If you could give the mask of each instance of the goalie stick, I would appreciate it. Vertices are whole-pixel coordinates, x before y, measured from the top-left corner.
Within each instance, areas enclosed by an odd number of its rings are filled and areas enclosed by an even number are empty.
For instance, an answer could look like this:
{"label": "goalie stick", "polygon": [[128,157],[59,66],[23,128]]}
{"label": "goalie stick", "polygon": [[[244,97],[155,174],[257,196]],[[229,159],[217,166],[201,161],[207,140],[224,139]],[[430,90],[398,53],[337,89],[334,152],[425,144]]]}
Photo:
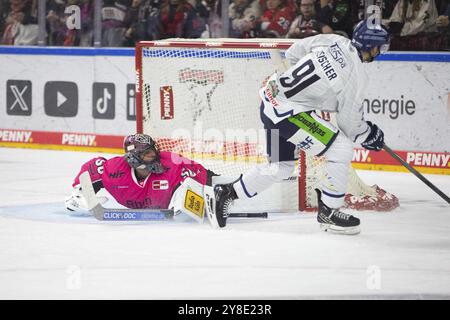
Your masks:
{"label": "goalie stick", "polygon": [[405,161],[401,158],[390,148],[385,144],[384,143],[383,150],[384,150],[391,156],[398,161],[406,168],[435,192],[448,203],[450,204],[450,198],[439,189],[421,174]]}
{"label": "goalie stick", "polygon": [[87,203],[88,209],[98,221],[143,221],[166,220],[173,219],[174,214],[173,210],[163,209],[121,209],[104,208],[100,203],[97,198],[88,172],[85,172],[80,175],[80,181],[82,189],[82,193]]}
{"label": "goalie stick", "polygon": [[268,213],[266,212],[237,212],[235,213],[229,213],[228,217],[231,218],[268,218]]}
{"label": "goalie stick", "polygon": [[[87,203],[88,209],[98,221],[144,221],[167,220],[173,219],[174,215],[174,211],[170,209],[132,209],[104,208],[97,198],[88,172],[85,172],[80,175],[80,183],[82,187],[82,193]],[[251,213],[231,213],[228,217],[245,218],[268,218],[267,212],[253,212]]]}

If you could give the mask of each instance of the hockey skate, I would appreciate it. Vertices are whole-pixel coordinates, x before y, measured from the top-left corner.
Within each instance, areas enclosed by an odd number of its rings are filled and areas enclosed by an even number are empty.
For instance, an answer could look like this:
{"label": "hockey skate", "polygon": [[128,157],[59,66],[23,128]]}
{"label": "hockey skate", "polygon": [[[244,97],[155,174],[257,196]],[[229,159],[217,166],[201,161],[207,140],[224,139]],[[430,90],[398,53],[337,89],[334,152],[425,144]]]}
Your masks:
{"label": "hockey skate", "polygon": [[329,231],[333,233],[345,234],[350,235],[355,235],[360,233],[360,220],[353,216],[345,213],[337,209],[330,208],[323,203],[321,199],[321,190],[316,189],[318,201],[318,214],[317,219],[320,224],[321,229],[326,232]]}
{"label": "hockey skate", "polygon": [[232,184],[219,184],[214,187],[214,192],[216,200],[215,218],[219,227],[221,228],[225,227],[229,212],[229,208],[233,201],[238,198]]}

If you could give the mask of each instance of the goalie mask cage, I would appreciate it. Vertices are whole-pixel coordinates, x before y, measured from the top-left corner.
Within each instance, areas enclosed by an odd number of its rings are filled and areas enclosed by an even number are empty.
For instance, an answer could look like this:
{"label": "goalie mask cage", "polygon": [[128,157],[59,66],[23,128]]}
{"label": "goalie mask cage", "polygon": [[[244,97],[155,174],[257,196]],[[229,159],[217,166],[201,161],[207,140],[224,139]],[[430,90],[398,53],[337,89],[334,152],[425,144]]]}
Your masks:
{"label": "goalie mask cage", "polygon": [[[137,132],[148,134],[157,141],[161,150],[175,152],[200,163],[221,176],[214,178],[213,183],[233,182],[257,164],[267,161],[265,133],[259,114],[260,99],[258,93],[263,81],[274,72],[285,70],[284,51],[292,44],[292,40],[255,39],[251,40],[227,39],[170,39],[161,41],[140,42],[136,48],[136,100]],[[312,157],[300,152],[297,168],[290,178],[273,185],[267,190],[249,200],[236,200],[232,211],[273,211],[277,212],[312,211],[318,206],[315,190],[324,176],[324,160],[320,157]],[[346,204],[350,208],[388,211],[398,206],[398,198],[375,186],[367,186],[359,177],[354,169],[350,167]],[[330,114],[321,114],[326,118],[330,119]]]}

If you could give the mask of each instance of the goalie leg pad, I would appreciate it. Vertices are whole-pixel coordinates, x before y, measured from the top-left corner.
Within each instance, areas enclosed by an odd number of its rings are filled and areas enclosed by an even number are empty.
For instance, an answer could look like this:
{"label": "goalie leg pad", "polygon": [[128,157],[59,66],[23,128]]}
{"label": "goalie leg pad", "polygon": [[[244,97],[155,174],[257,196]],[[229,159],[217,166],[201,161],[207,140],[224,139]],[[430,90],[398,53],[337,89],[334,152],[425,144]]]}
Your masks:
{"label": "goalie leg pad", "polygon": [[203,223],[205,215],[210,219],[209,213],[215,205],[214,202],[214,194],[212,191],[208,192],[212,187],[205,186],[191,178],[186,178],[182,184],[177,189],[174,193],[168,207],[169,209],[173,209],[175,215],[182,214],[186,214],[198,222]]}

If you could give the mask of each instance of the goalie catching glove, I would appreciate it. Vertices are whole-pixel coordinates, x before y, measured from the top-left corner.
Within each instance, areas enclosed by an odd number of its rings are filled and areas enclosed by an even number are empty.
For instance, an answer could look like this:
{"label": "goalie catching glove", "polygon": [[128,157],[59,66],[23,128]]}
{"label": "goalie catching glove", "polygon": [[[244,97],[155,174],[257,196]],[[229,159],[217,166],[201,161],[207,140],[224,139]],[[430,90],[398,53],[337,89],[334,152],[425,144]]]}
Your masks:
{"label": "goalie catching glove", "polygon": [[370,132],[368,136],[365,141],[361,143],[361,146],[368,150],[379,151],[383,148],[384,144],[384,134],[382,130],[375,124],[369,121],[367,121],[368,126],[369,124]]}
{"label": "goalie catching glove", "polygon": [[88,211],[86,200],[85,200],[81,190],[81,185],[77,184],[79,185],[74,186],[72,190],[71,195],[65,199],[65,203],[66,209],[72,212],[71,214],[77,215],[78,214],[89,214]]}
{"label": "goalie catching glove", "polygon": [[[74,186],[72,190],[71,195],[65,199],[64,203],[66,208],[69,212],[69,215],[74,216],[90,216],[91,214],[89,211],[87,202],[82,192],[81,184],[77,184],[79,185]],[[108,200],[108,198],[104,196],[97,197],[100,204],[105,204]]]}

